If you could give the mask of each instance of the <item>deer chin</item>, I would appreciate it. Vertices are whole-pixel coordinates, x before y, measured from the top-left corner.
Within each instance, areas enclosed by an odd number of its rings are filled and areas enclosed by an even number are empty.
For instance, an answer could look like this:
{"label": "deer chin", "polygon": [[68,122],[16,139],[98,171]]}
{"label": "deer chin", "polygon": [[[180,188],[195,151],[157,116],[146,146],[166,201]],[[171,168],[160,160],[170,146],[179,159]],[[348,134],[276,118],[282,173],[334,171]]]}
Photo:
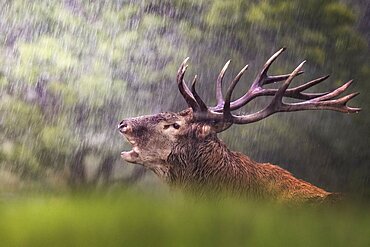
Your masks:
{"label": "deer chin", "polygon": [[132,163],[139,163],[140,159],[139,161],[139,156],[138,152],[133,149],[129,151],[122,151],[121,153],[121,157],[126,161]]}

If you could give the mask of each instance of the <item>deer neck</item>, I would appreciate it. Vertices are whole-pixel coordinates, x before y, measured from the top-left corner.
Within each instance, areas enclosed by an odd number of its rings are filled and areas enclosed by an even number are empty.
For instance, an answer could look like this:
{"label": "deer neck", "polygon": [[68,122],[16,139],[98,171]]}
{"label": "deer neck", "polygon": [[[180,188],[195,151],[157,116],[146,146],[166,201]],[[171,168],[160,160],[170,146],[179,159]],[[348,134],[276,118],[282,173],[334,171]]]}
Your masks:
{"label": "deer neck", "polygon": [[218,139],[216,135],[209,137],[202,141],[197,140],[180,142],[174,148],[168,159],[168,171],[166,181],[173,185],[187,189],[202,187],[203,188],[208,186],[214,188],[221,183],[219,180],[223,175],[224,171],[227,170],[227,166],[230,166],[230,159],[232,159],[232,153],[223,142]]}

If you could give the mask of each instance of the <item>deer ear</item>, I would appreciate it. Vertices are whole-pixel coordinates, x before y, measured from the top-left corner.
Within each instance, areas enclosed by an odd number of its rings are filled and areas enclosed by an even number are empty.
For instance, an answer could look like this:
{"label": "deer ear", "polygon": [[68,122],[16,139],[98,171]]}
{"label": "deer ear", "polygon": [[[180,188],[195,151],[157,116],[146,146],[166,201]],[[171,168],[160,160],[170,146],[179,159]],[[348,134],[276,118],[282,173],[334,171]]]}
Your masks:
{"label": "deer ear", "polygon": [[196,134],[197,138],[204,139],[211,134],[215,132],[214,131],[211,127],[212,126],[206,125],[199,125],[198,127],[197,125]]}

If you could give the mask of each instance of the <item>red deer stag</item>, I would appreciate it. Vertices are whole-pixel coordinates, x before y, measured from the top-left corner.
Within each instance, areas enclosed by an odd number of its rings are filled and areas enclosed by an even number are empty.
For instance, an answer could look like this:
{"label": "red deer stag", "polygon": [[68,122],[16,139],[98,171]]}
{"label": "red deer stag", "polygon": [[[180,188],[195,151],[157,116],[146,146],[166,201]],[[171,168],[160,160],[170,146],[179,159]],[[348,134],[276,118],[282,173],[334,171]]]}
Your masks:
{"label": "red deer stag", "polygon": [[[178,69],[177,80],[179,90],[190,107],[177,113],[167,112],[154,115],[125,119],[118,126],[119,130],[133,147],[131,151],[121,153],[122,158],[126,161],[131,163],[140,164],[149,169],[171,185],[196,194],[228,192],[232,195],[272,199],[282,202],[324,201],[333,194],[304,181],[296,178],[292,174],[278,166],[267,163],[260,164],[241,153],[230,151],[224,143],[217,138],[217,134],[227,129],[233,124],[247,124],[261,120],[277,112],[287,112],[309,110],[331,110],[346,113],[353,113],[360,112],[360,108],[347,107],[347,102],[359,93],[352,93],[337,99],[333,99],[342,93],[351,85],[352,80],[333,91],[324,93],[307,93],[303,91],[325,80],[328,76],[322,77],[293,88],[288,88],[294,78],[302,72],[303,61],[291,74],[272,76],[267,75],[268,69],[275,60],[284,51],[284,47],[278,51],[267,61],[262,70],[244,95],[235,101],[231,101],[233,90],[248,66],[244,67],[232,81],[224,98],[222,94],[222,80],[230,61],[227,62],[221,71],[216,82],[216,92],[217,104],[213,107],[208,107],[195,91],[196,75],[189,90],[183,79],[187,68],[187,57]],[[259,96],[272,96],[271,102],[263,109],[255,113],[239,116],[235,115],[231,112],[238,109]],[[262,86],[280,81],[284,81],[279,89],[267,89]],[[283,96],[304,101],[293,103],[283,102]]]}

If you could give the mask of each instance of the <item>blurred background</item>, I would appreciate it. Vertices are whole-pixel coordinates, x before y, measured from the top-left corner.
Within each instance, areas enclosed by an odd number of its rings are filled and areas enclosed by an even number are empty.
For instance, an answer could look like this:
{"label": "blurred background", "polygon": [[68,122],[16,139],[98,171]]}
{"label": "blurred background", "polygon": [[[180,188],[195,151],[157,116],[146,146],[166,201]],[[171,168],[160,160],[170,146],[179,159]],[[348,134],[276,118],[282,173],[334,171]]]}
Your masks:
{"label": "blurred background", "polygon": [[[335,88],[351,79],[357,82],[348,90],[362,93],[350,103],[363,108],[362,113],[349,115],[333,112],[316,112],[312,111],[277,114],[257,123],[244,126],[234,126],[220,136],[232,150],[241,151],[257,161],[277,164],[299,177],[328,190],[344,192],[363,198],[370,196],[370,116],[369,112],[370,66],[370,13],[369,0],[312,0],[308,1],[284,0],[136,0],[95,1],[91,0],[0,0],[0,193],[11,193],[25,190],[62,191],[84,187],[135,187],[145,191],[166,192],[167,188],[151,173],[121,160],[120,152],[128,147],[116,129],[117,123],[123,118],[166,111],[176,111],[185,108],[186,104],[178,92],[175,80],[177,69],[185,57],[190,56],[188,80],[197,73],[199,80],[199,92],[209,105],[215,104],[214,90],[216,77],[226,61],[232,60],[224,82],[230,81],[245,64],[251,65],[235,91],[235,98],[245,92],[267,59],[282,46],[288,48],[272,67],[270,74],[290,73],[301,61],[307,59],[305,74],[293,81],[294,86],[327,74],[331,77],[311,91],[320,92]],[[242,112],[255,111],[267,103],[267,98],[250,103]]]}

